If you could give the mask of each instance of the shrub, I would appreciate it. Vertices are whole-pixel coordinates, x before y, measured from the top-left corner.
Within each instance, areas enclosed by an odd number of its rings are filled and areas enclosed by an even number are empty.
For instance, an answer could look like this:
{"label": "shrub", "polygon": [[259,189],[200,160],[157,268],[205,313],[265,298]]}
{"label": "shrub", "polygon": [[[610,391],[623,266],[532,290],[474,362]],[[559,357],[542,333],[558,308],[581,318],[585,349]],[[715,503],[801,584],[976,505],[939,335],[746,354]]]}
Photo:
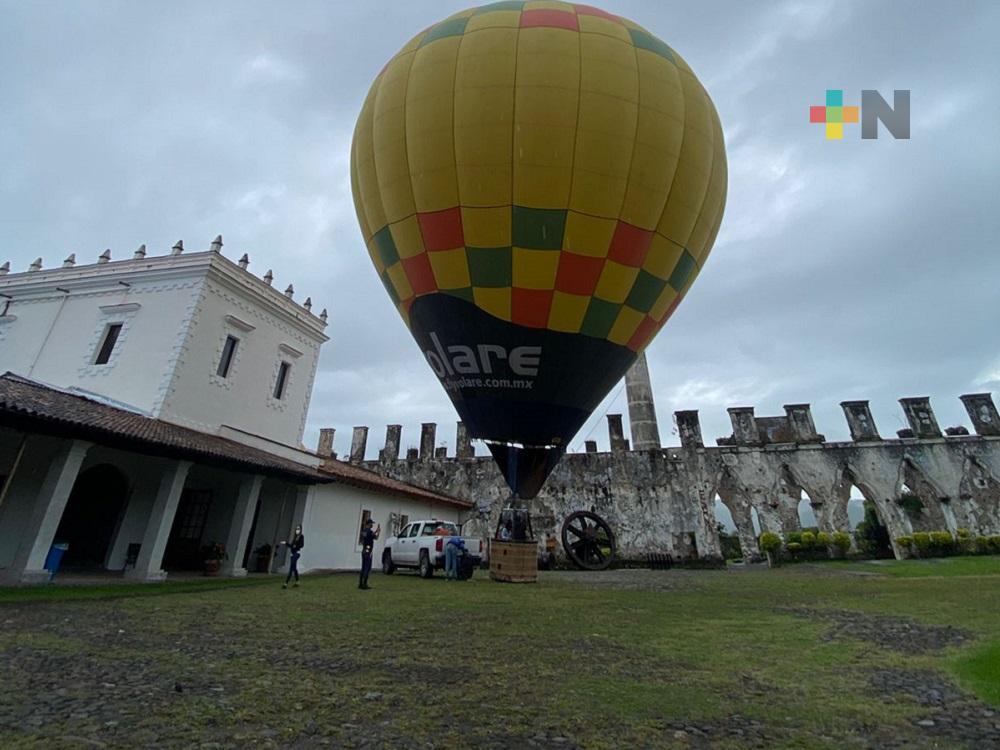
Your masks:
{"label": "shrub", "polygon": [[816,545],[823,547],[829,547],[832,543],[832,539],[831,535],[825,532],[819,532],[816,536]]}
{"label": "shrub", "polygon": [[977,549],[976,540],[972,535],[968,529],[963,527],[956,530],[955,547],[957,553],[965,555],[974,554],[978,551]]}
{"label": "shrub", "polygon": [[930,532],[930,544],[933,551],[938,554],[945,555],[949,554],[954,551],[955,542],[952,536],[949,532],[941,531]]}
{"label": "shrub", "polygon": [[975,549],[978,554],[990,554],[991,552],[989,541],[989,538],[985,536],[977,536],[975,540]]}
{"label": "shrub", "polygon": [[759,544],[762,551],[773,553],[777,552],[781,547],[781,538],[776,534],[772,532],[764,532],[759,539]]}
{"label": "shrub", "polygon": [[1000,553],[1000,535],[991,535],[988,539],[988,543],[990,550],[992,554]]}
{"label": "shrub", "polygon": [[787,543],[786,548],[790,554],[794,557],[801,553],[803,549],[803,544],[796,542],[792,542],[788,544]]}
{"label": "shrub", "polygon": [[912,546],[913,542],[913,537],[908,535],[904,535],[899,537],[895,540],[897,545],[908,549]]}
{"label": "shrub", "polygon": [[800,541],[802,548],[808,550],[814,547],[816,543],[816,535],[810,531],[802,532]]}
{"label": "shrub", "polygon": [[786,535],[786,543],[794,543],[801,544],[802,540],[802,536],[803,532],[795,531],[797,532],[791,532]]}
{"label": "shrub", "polygon": [[724,559],[729,560],[736,560],[742,558],[742,550],[738,536],[734,534],[720,533],[719,535],[721,548]]}
{"label": "shrub", "polygon": [[845,554],[849,551],[851,544],[851,536],[847,532],[839,531],[832,534],[832,541],[834,546],[841,554]]}
{"label": "shrub", "polygon": [[922,557],[928,556],[931,548],[930,534],[926,532],[915,532],[913,535],[913,543],[918,554]]}

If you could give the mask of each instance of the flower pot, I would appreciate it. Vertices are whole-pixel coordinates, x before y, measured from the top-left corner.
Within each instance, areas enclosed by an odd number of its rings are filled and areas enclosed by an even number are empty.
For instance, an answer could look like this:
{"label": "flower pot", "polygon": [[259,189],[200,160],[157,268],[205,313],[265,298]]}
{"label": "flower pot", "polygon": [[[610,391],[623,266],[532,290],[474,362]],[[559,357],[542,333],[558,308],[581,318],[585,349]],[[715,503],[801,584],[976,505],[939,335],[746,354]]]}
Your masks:
{"label": "flower pot", "polygon": [[204,560],[204,575],[213,577],[219,575],[222,563],[222,560]]}

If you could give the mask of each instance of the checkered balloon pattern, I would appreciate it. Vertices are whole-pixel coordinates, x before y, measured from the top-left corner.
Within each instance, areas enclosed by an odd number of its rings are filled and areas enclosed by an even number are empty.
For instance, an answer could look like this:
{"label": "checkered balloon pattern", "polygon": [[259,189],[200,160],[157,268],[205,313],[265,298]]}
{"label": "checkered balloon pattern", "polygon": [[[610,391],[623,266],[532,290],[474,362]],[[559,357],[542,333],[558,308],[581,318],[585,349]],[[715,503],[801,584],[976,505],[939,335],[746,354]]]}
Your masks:
{"label": "checkered balloon pattern", "polygon": [[633,22],[589,6],[544,0],[504,1],[461,12],[419,33],[386,65],[372,85],[356,127],[352,149],[352,185],[358,217],[371,258],[391,298],[408,324],[411,303],[423,295],[444,294],[464,299],[495,318],[522,326],[590,336],[640,352],[669,318],[703,266],[719,228],[726,198],[727,170],[722,129],[713,104],[685,61],[669,46]]}

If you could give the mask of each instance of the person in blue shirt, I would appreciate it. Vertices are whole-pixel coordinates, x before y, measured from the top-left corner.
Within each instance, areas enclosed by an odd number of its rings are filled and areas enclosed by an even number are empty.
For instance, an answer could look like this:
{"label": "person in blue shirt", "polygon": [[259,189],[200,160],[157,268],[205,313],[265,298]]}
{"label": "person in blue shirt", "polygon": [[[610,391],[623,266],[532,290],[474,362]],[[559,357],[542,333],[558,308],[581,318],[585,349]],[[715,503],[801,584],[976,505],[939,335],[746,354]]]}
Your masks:
{"label": "person in blue shirt", "polygon": [[467,549],[463,539],[459,536],[452,536],[447,538],[445,545],[445,562],[446,580],[459,580],[458,573],[458,562],[460,555],[464,553]]}

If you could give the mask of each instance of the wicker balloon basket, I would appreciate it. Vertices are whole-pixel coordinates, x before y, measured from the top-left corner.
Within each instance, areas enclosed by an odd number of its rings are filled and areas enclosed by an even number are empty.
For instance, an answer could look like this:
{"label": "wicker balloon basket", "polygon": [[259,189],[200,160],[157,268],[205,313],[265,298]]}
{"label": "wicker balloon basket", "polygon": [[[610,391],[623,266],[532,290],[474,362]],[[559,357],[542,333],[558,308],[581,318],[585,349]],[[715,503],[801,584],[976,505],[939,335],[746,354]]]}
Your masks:
{"label": "wicker balloon basket", "polygon": [[490,545],[490,578],[495,581],[517,583],[532,583],[538,581],[538,547],[536,541],[503,541],[493,538]]}

